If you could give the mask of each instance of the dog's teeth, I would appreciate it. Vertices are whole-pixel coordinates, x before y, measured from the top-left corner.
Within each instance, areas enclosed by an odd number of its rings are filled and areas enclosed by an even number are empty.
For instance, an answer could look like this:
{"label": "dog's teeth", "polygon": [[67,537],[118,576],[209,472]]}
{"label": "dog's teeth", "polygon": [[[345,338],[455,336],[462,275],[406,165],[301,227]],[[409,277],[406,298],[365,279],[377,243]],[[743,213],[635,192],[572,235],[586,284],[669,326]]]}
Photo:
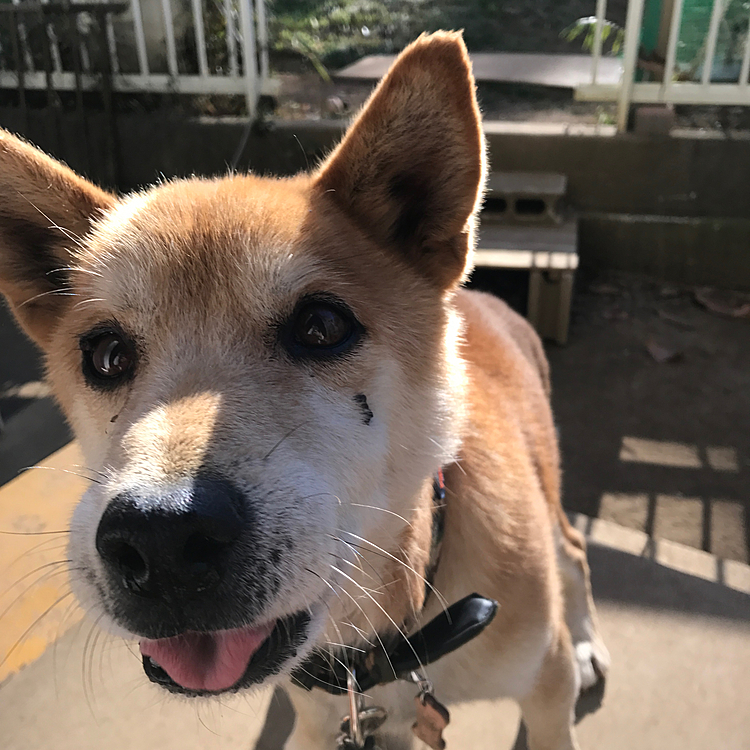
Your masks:
{"label": "dog's teeth", "polygon": [[152,657],[147,657],[151,666],[156,669],[158,669],[163,670],[163,669],[159,663],[155,661]]}

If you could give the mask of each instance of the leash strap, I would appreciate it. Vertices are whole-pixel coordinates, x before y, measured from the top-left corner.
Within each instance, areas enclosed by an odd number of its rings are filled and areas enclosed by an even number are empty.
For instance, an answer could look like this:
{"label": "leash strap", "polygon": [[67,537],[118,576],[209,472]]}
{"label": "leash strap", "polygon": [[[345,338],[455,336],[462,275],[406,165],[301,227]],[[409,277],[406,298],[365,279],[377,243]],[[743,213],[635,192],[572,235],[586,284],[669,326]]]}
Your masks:
{"label": "leash strap", "polygon": [[355,670],[359,690],[364,693],[376,686],[390,683],[398,679],[407,679],[412,672],[434,662],[457,649],[479,635],[494,618],[498,607],[498,603],[474,593],[455,603],[406,640],[401,640],[391,649],[386,650],[381,646],[352,658],[347,654],[335,659],[330,652],[317,651],[292,673],[292,680],[295,684],[308,690],[317,687],[333,695],[339,695],[347,692],[347,679],[351,669]]}

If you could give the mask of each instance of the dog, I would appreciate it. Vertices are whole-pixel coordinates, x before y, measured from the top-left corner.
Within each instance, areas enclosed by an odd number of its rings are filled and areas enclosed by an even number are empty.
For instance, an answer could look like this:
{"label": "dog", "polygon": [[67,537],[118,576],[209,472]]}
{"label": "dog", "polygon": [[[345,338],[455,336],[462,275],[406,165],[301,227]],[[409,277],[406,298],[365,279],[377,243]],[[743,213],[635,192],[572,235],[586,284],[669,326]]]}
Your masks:
{"label": "dog", "polygon": [[[486,173],[485,150],[470,61],[459,33],[423,35],[400,55],[339,144],[313,173],[280,180],[247,175],[170,181],[123,198],[105,192],[9,133],[0,134],[0,286],[20,324],[44,352],[50,386],[72,425],[94,479],[73,512],[69,546],[72,585],[81,605],[107,629],[139,640],[147,677],[170,691],[199,698],[274,683],[286,684],[299,718],[290,745],[308,750],[335,748],[346,698],[288,683],[316,653],[344,655],[401,640],[474,590],[500,604],[494,620],[480,635],[426,669],[436,696],[446,704],[507,696],[519,702],[531,750],[576,749],[573,716],[578,693],[606,674],[610,659],[598,631],[583,537],[569,523],[560,505],[560,470],[547,364],[541,342],[527,322],[494,297],[465,289]],[[414,714],[414,685],[393,681],[370,692],[390,715],[377,737],[383,748],[408,747]],[[438,558],[433,560],[436,512],[443,528]],[[436,511],[436,485],[446,499]]]}

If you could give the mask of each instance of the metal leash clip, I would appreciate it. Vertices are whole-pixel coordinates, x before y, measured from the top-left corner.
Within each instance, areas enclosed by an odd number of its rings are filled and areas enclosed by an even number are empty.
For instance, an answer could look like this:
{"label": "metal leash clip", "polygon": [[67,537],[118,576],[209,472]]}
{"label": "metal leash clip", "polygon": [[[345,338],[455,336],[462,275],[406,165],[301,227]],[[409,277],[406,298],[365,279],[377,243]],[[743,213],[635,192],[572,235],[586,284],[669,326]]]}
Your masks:
{"label": "metal leash clip", "polygon": [[353,668],[347,675],[347,695],[349,702],[349,715],[342,720],[340,727],[342,733],[337,742],[337,750],[379,750],[375,743],[374,733],[386,721],[387,713],[384,708],[377,706],[364,707],[364,695],[360,692],[356,677],[356,673]]}

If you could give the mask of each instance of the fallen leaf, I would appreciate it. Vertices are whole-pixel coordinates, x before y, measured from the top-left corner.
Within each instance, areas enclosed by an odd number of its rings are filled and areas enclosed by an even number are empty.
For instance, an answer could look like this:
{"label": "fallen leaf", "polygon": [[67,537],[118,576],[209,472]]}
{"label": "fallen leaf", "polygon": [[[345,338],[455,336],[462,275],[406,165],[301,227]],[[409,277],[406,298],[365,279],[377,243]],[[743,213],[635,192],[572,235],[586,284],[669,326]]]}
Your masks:
{"label": "fallen leaf", "polygon": [[680,351],[665,345],[653,339],[649,339],[646,343],[646,349],[655,361],[660,364],[677,362],[682,359],[683,355]]}
{"label": "fallen leaf", "polygon": [[610,308],[612,309],[607,309],[602,312],[602,316],[607,320],[613,320],[624,321],[628,320],[630,316],[628,312],[624,310],[616,308]]}
{"label": "fallen leaf", "polygon": [[696,301],[709,311],[720,316],[735,318],[743,318],[750,317],[750,295],[732,291],[703,287],[695,290],[694,295]]}
{"label": "fallen leaf", "polygon": [[681,293],[680,289],[676,286],[669,284],[663,284],[659,290],[659,296],[663,298],[673,298],[679,296]]}
{"label": "fallen leaf", "polygon": [[657,313],[660,318],[684,330],[694,330],[695,326],[690,321],[685,318],[668,311],[660,309],[658,309]]}
{"label": "fallen leaf", "polygon": [[595,294],[602,295],[619,295],[622,290],[613,284],[601,282],[595,282],[589,286],[589,291]]}

